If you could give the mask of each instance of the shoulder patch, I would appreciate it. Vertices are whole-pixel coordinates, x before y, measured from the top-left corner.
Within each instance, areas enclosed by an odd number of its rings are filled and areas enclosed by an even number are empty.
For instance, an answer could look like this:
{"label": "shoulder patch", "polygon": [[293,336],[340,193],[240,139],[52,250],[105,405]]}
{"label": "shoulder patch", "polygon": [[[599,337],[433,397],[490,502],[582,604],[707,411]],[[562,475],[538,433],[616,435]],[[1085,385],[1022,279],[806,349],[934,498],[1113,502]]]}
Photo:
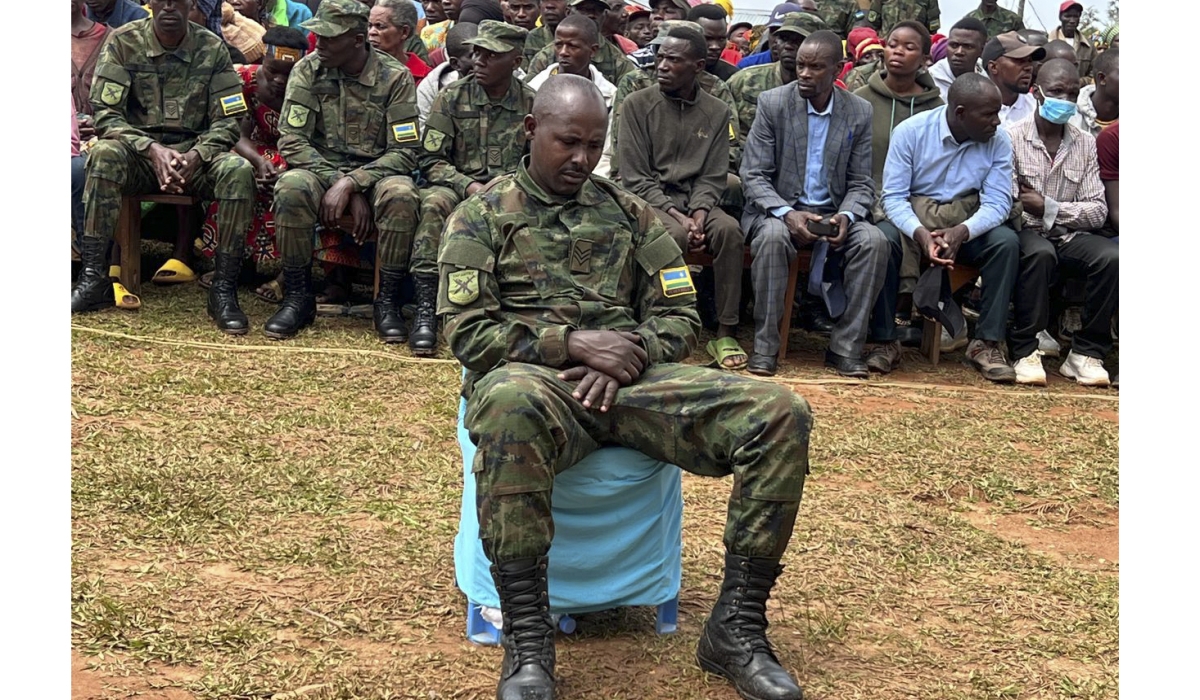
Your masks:
{"label": "shoulder patch", "polygon": [[444,133],[435,129],[427,129],[425,134],[423,143],[424,147],[427,151],[434,152],[440,150],[446,137]]}
{"label": "shoulder patch", "polygon": [[448,285],[447,296],[450,302],[459,306],[465,306],[475,301],[479,296],[479,270],[473,269],[464,269],[449,273],[447,279]]}
{"label": "shoulder patch", "polygon": [[288,125],[297,128],[304,127],[307,123],[311,110],[307,107],[297,104],[291,104],[287,119]]}
{"label": "shoulder patch", "polygon": [[695,294],[696,292],[688,267],[663,268],[659,273],[664,296],[671,298],[688,294]]}
{"label": "shoulder patch", "polygon": [[105,105],[114,106],[119,104],[124,95],[125,90],[125,86],[111,81],[106,81],[102,87],[101,96],[101,100]]}
{"label": "shoulder patch", "polygon": [[224,116],[230,116],[242,113],[247,111],[247,106],[243,96],[240,92],[220,99],[220,101]]}
{"label": "shoulder patch", "polygon": [[393,136],[398,143],[409,143],[418,141],[418,132],[415,120],[392,125]]}

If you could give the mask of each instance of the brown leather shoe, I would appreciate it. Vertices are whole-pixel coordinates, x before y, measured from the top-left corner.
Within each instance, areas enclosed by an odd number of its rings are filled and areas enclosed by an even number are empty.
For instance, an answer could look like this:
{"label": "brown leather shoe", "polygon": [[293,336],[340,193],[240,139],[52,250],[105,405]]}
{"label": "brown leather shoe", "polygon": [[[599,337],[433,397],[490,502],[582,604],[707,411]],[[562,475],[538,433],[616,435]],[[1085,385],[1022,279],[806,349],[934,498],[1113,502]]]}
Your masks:
{"label": "brown leather shoe", "polygon": [[878,345],[869,353],[865,361],[866,365],[871,371],[886,374],[897,368],[901,362],[902,350],[899,340],[890,343]]}
{"label": "brown leather shoe", "polygon": [[1014,383],[1016,379],[1016,373],[1006,360],[998,342],[975,339],[971,341],[966,350],[966,359],[969,364],[977,369],[984,378],[997,383]]}

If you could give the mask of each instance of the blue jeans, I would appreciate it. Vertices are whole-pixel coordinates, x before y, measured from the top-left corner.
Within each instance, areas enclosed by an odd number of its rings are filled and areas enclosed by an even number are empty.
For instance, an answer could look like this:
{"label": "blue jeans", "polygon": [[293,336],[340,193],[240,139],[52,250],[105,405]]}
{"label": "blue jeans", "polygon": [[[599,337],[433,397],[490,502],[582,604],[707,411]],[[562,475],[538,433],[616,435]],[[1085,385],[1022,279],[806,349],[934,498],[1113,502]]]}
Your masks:
{"label": "blue jeans", "polygon": [[84,215],[83,194],[85,179],[85,156],[72,156],[71,167],[71,223],[75,236],[75,240],[77,247],[82,240],[85,217]]}

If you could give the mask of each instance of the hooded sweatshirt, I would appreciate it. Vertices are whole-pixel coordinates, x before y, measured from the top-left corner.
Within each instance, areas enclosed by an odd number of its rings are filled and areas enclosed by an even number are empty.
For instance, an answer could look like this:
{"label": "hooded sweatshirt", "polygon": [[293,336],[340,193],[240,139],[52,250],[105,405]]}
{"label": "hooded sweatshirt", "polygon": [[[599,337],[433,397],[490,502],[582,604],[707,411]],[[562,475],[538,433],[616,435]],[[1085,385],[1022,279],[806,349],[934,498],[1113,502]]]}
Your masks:
{"label": "hooded sweatshirt", "polygon": [[916,82],[919,87],[924,88],[923,92],[908,97],[897,97],[885,84],[886,69],[870,75],[867,85],[856,90],[852,93],[868,101],[873,108],[872,131],[872,172],[878,191],[882,193],[882,175],[892,132],[897,125],[915,114],[933,109],[944,104],[933,78],[925,71],[918,72]]}

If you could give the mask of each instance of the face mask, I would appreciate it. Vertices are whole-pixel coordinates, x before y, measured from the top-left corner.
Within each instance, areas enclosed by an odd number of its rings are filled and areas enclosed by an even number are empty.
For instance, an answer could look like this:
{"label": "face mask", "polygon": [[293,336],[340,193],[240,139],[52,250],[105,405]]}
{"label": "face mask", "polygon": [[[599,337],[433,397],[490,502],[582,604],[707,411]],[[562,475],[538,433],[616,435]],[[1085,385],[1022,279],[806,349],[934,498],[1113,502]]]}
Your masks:
{"label": "face mask", "polygon": [[1039,114],[1046,120],[1054,124],[1060,125],[1065,124],[1075,115],[1077,107],[1075,103],[1070,101],[1057,98],[1051,98],[1046,96],[1039,86],[1039,92],[1042,96],[1044,101],[1039,108]]}

